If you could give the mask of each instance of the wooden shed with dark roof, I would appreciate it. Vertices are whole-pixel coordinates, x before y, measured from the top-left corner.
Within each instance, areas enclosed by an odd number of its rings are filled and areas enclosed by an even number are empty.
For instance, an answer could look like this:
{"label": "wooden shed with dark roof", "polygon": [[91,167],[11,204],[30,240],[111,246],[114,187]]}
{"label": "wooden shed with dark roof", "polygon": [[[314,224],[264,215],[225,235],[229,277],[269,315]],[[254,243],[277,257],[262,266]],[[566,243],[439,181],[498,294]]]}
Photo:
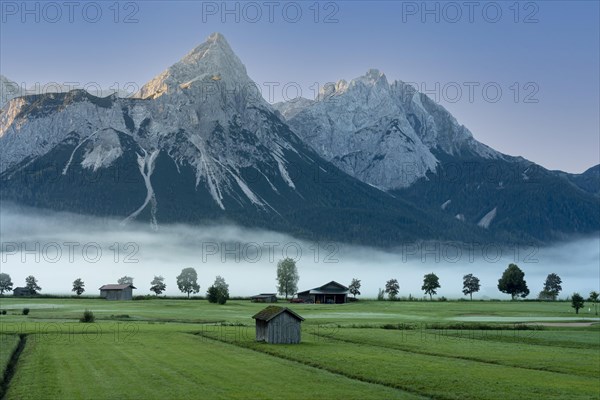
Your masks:
{"label": "wooden shed with dark roof", "polygon": [[15,287],[13,291],[13,296],[18,297],[32,296],[31,295],[31,293],[29,289],[25,287]]}
{"label": "wooden shed with dark roof", "polygon": [[272,303],[277,302],[277,295],[274,293],[262,293],[258,295],[256,295],[251,297],[251,301],[253,302],[257,302]]}
{"label": "wooden shed with dark roof", "polygon": [[264,309],[252,317],[256,322],[256,341],[262,341],[273,344],[293,344],[300,343],[301,337],[301,323],[305,319],[287,307],[269,306]]}
{"label": "wooden shed with dark roof", "polygon": [[107,284],[99,288],[100,292],[100,297],[104,298],[107,300],[132,300],[132,290],[136,288],[131,284]]}

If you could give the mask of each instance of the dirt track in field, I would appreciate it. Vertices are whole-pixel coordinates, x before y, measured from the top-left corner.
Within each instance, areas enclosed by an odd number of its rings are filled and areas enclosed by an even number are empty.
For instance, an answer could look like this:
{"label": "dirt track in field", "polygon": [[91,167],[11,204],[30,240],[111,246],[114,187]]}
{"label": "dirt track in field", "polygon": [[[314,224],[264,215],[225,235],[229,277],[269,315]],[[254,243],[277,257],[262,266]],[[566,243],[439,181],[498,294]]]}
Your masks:
{"label": "dirt track in field", "polygon": [[598,323],[599,322],[539,322],[530,324],[531,325],[543,326],[552,327],[588,327]]}

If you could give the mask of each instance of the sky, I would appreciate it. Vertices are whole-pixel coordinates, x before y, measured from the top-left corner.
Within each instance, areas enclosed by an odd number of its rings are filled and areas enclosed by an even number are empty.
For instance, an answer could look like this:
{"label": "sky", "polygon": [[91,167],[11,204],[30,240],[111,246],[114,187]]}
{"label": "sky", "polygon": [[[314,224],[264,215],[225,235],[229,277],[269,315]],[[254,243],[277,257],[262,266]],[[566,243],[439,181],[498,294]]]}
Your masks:
{"label": "sky", "polygon": [[131,92],[177,61],[213,32],[221,32],[246,66],[249,76],[263,89],[263,96],[270,102],[301,96],[313,99],[319,86],[342,79],[351,80],[374,67],[385,73],[389,81],[400,80],[411,83],[445,107],[482,142],[504,153],[523,156],[547,168],[579,173],[600,162],[600,3],[595,1],[544,1],[534,2],[492,1],[456,2],[370,1],[284,1],[216,2],[208,1],[40,2],[0,1],[0,73],[23,86],[43,89],[48,82],[86,88],[117,88]]}

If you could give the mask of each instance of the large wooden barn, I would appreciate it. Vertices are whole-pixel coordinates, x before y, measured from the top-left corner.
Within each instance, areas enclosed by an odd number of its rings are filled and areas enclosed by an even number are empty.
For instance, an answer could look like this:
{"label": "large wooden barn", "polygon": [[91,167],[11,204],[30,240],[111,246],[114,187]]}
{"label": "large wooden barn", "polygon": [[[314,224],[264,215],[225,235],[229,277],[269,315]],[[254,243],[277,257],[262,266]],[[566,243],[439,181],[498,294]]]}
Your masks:
{"label": "large wooden barn", "polygon": [[136,288],[131,284],[107,284],[99,288],[100,292],[100,297],[104,298],[107,300],[132,300],[132,290]]}
{"label": "large wooden barn", "polygon": [[347,297],[349,292],[349,288],[334,281],[331,282],[316,288],[297,293],[297,297],[307,302],[319,304],[338,304],[347,302]]}
{"label": "large wooden barn", "polygon": [[269,306],[264,309],[252,317],[256,320],[256,341],[262,341],[273,344],[295,344],[300,343],[301,337],[301,322],[305,320],[298,314],[286,307],[273,306]]}

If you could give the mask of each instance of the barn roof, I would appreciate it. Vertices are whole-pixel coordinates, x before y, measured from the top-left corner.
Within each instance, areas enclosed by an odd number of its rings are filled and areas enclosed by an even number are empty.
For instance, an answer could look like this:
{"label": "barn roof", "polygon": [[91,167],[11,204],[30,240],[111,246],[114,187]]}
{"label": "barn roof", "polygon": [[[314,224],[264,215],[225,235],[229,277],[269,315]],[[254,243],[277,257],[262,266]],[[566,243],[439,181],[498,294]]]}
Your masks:
{"label": "barn roof", "polygon": [[290,309],[286,307],[273,306],[269,306],[264,309],[252,317],[253,318],[258,320],[269,321],[274,318],[281,313],[286,312],[301,321],[305,319]]}
{"label": "barn roof", "polygon": [[104,285],[98,289],[101,290],[122,290],[126,288],[130,287],[133,289],[137,289],[131,284],[106,284],[108,285]]}
{"label": "barn roof", "polygon": [[276,296],[276,294],[274,293],[263,293],[250,297],[253,298],[263,298]]}
{"label": "barn roof", "polygon": [[319,287],[307,290],[302,292],[298,292],[298,294],[341,294],[348,293],[349,288],[339,283],[334,281],[330,281],[330,282]]}

